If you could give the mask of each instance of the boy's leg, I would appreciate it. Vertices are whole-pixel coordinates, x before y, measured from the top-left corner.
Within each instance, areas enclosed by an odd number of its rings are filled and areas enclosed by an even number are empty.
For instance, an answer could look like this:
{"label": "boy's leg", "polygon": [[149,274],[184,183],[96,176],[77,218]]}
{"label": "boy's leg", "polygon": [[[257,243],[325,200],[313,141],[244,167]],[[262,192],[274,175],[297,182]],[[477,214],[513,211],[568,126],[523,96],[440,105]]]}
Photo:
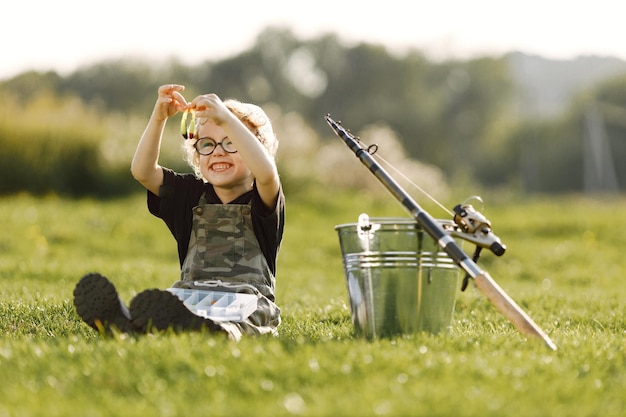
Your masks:
{"label": "boy's leg", "polygon": [[80,317],[89,325],[100,332],[111,334],[111,327],[115,327],[122,332],[134,332],[137,330],[132,323],[128,309],[120,299],[114,285],[105,277],[97,273],[91,273],[82,277],[73,291],[75,308]]}
{"label": "boy's leg", "polygon": [[168,291],[156,289],[150,289],[142,292],[133,298],[130,305],[130,312],[133,319],[133,323],[140,329],[145,332],[153,329],[160,330],[167,330],[171,328],[176,331],[196,331],[205,329],[212,332],[228,333],[223,328],[211,320],[199,316],[190,311],[177,296]]}

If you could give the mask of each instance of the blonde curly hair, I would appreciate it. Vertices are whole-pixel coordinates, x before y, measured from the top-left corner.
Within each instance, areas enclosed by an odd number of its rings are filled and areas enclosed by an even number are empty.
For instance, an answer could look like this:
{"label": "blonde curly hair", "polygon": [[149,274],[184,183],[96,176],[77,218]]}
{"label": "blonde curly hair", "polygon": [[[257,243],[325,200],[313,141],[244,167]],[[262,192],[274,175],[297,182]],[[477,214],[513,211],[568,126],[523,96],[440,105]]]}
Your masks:
{"label": "blonde curly hair", "polygon": [[[276,156],[279,141],[274,132],[269,118],[263,110],[258,106],[253,104],[241,102],[235,99],[230,98],[223,101],[225,105],[254,134],[272,157]],[[202,179],[202,175],[200,169],[200,156],[194,146],[197,139],[185,140],[183,144],[183,148],[186,161],[193,170],[196,177]]]}

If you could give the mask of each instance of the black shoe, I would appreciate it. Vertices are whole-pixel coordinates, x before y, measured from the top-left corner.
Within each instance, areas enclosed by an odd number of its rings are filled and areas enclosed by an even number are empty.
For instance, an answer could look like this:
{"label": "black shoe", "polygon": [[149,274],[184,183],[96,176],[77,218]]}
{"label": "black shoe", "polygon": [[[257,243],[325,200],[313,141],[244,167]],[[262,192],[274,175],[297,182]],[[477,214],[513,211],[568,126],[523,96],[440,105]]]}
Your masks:
{"label": "black shoe", "polygon": [[190,311],[178,297],[168,291],[156,289],[150,289],[142,292],[135,296],[131,302],[130,307],[130,311],[134,325],[143,332],[148,332],[154,330],[162,331],[172,329],[177,332],[184,331],[194,331],[207,330],[213,332],[227,333],[223,328],[211,320],[197,315]]}
{"label": "black shoe", "polygon": [[130,333],[136,330],[132,323],[128,309],[121,301],[113,284],[105,277],[97,273],[91,273],[82,277],[73,291],[75,308],[79,316],[89,325],[101,333],[108,334],[112,334],[111,328],[113,327],[122,332]]}

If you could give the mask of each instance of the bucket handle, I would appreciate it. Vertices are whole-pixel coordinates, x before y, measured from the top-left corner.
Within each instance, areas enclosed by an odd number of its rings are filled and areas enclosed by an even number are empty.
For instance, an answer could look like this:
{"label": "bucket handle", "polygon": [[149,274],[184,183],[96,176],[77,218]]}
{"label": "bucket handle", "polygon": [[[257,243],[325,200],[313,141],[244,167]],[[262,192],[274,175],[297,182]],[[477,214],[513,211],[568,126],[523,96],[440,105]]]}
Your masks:
{"label": "bucket handle", "polygon": [[380,224],[373,223],[375,224],[370,223],[370,219],[367,213],[363,213],[358,216],[357,231],[357,235],[361,244],[363,251],[370,252],[370,240],[374,238],[374,233],[380,228]]}

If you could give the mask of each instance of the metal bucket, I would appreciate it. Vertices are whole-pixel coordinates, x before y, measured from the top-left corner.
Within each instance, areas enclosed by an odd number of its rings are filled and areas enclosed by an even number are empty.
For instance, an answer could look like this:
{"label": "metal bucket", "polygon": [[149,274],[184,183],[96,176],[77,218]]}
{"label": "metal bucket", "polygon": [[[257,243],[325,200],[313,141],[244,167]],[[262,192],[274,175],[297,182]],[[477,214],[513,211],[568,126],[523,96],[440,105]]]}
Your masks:
{"label": "metal bucket", "polygon": [[[418,224],[414,219],[392,218],[370,218],[362,213],[358,222],[336,226],[339,237],[351,308],[352,319],[356,333],[369,339],[421,332],[436,333],[449,330],[452,321],[460,271],[452,260]],[[452,222],[440,221],[444,228],[453,227]]]}

